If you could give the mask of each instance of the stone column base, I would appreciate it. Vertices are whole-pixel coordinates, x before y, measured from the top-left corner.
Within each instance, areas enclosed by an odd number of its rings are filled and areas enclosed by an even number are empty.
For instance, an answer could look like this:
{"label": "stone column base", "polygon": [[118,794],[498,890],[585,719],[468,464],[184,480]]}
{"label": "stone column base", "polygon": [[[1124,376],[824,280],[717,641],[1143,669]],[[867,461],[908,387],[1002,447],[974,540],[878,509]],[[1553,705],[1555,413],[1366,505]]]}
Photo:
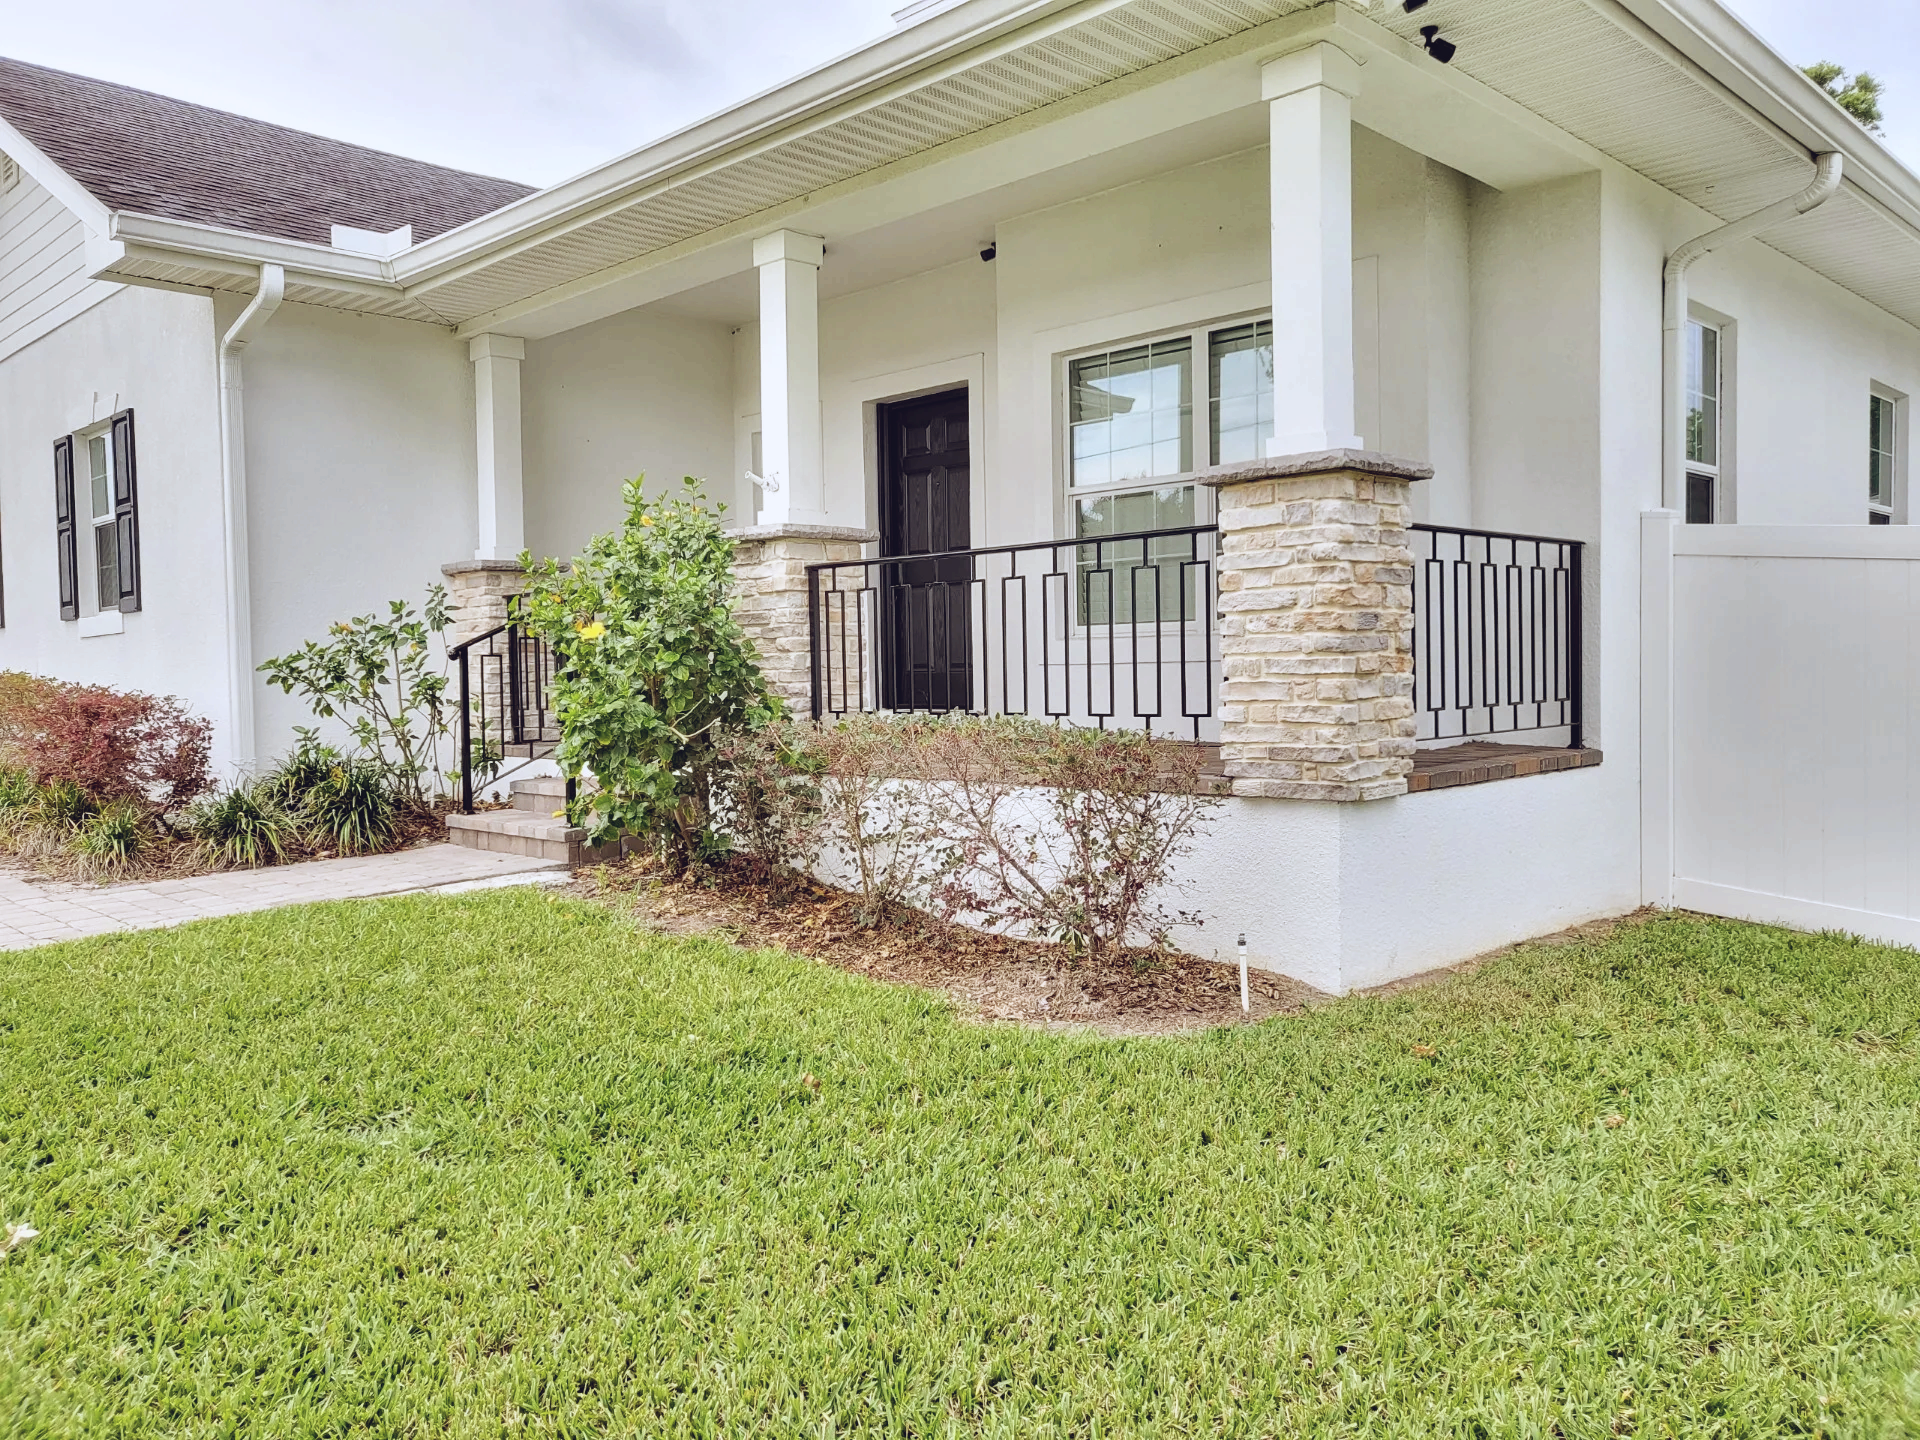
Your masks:
{"label": "stone column base", "polygon": [[1203,479],[1219,491],[1222,758],[1236,795],[1334,801],[1364,801],[1405,794],[1414,754],[1412,615],[1413,558],[1407,539],[1409,482],[1432,476],[1431,467],[1371,452],[1336,451],[1271,459],[1212,472]]}
{"label": "stone column base", "polygon": [[811,639],[808,628],[808,564],[861,560],[864,545],[878,541],[876,533],[849,527],[801,524],[743,526],[730,532],[735,540],[733,607],[736,615],[758,654],[760,667],[771,689],[785,700],[793,714],[804,717],[811,714]]}

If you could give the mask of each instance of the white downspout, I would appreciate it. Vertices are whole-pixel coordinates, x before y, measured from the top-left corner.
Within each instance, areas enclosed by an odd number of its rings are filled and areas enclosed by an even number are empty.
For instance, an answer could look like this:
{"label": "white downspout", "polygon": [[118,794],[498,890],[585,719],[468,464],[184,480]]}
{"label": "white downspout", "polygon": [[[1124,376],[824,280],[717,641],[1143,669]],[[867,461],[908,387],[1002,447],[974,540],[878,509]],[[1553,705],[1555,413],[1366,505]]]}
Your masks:
{"label": "white downspout", "polygon": [[1689,307],[1686,274],[1693,263],[1711,251],[1758,235],[1787,220],[1817,208],[1838,192],[1844,167],[1839,151],[1817,155],[1816,177],[1802,192],[1687,241],[1673,252],[1666,263],[1664,293],[1663,377],[1664,409],[1662,487],[1664,507],[1685,511],[1686,409],[1683,343]]}
{"label": "white downspout", "polygon": [[264,328],[282,303],[285,283],[283,266],[263,263],[255,295],[219,343],[218,360],[221,409],[225,585],[228,661],[229,711],[232,727],[232,763],[241,774],[250,771],[256,759],[253,702],[253,657],[251,640],[242,353]]}

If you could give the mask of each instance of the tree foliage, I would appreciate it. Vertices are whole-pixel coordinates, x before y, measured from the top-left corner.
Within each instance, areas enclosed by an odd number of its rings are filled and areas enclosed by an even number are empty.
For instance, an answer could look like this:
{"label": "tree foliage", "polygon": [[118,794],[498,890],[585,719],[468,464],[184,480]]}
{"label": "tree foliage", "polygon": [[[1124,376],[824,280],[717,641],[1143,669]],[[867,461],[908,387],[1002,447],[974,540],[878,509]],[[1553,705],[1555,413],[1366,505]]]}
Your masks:
{"label": "tree foliage", "polygon": [[728,736],[773,722],[781,711],[757,667],[755,653],[729,607],[734,545],[695,479],[688,476],[679,492],[649,501],[640,476],[622,487],[626,516],[620,530],[598,536],[569,565],[549,559],[537,567],[523,554],[530,581],[520,609],[529,629],[553,647],[557,671],[551,694],[563,736],[555,758],[568,778],[592,777],[573,803],[570,816],[598,844],[628,832],[648,838],[669,863],[682,868],[714,847],[715,786]]}
{"label": "tree foliage", "polygon": [[1883,116],[1880,102],[1884,92],[1883,83],[1866,71],[1859,71],[1849,76],[1844,67],[1831,61],[1821,61],[1803,67],[1803,73],[1816,83],[1844,110],[1870,132],[1880,133]]}

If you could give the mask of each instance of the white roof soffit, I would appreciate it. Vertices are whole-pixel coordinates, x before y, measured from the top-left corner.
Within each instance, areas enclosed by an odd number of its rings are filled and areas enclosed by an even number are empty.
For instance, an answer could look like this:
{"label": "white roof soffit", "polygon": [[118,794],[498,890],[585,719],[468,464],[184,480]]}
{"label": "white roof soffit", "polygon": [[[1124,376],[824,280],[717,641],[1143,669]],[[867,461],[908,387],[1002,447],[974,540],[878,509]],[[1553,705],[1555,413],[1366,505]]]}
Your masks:
{"label": "white roof soffit", "polygon": [[1461,48],[1445,72],[1410,48],[1438,6],[1406,16],[1397,1],[1329,0],[969,0],[627,156],[380,261],[306,245],[295,258],[267,254],[291,243],[229,232],[157,234],[162,222],[117,215],[115,233],[128,252],[105,276],[241,290],[265,258],[288,266],[288,297],[480,329],[639,262],[693,254],[752,226],[776,224],[898,162],[1031,126],[1034,113],[1109,85],[1230,39],[1241,50],[1260,26],[1290,33],[1311,9],[1358,35],[1397,36],[1407,55],[1442,81],[1493,95],[1725,220],[1749,212],[1806,184],[1812,151],[1837,148],[1846,155],[1848,182],[1835,201],[1782,227],[1767,242],[1892,313],[1920,325],[1920,180],[1712,0],[1447,0],[1442,33]]}

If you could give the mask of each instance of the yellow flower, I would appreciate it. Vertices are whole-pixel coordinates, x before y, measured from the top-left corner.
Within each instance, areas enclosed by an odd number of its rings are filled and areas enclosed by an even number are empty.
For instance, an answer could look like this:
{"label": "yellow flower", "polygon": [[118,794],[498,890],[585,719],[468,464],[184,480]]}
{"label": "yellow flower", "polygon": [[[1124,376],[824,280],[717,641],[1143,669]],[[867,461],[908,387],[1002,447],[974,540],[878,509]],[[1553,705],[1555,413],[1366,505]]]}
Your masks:
{"label": "yellow flower", "polygon": [[582,639],[590,641],[596,640],[606,633],[606,627],[601,622],[595,621],[589,624],[577,625],[577,632]]}
{"label": "yellow flower", "polygon": [[649,516],[642,516],[640,522],[643,526],[650,527],[654,525],[654,520]]}

